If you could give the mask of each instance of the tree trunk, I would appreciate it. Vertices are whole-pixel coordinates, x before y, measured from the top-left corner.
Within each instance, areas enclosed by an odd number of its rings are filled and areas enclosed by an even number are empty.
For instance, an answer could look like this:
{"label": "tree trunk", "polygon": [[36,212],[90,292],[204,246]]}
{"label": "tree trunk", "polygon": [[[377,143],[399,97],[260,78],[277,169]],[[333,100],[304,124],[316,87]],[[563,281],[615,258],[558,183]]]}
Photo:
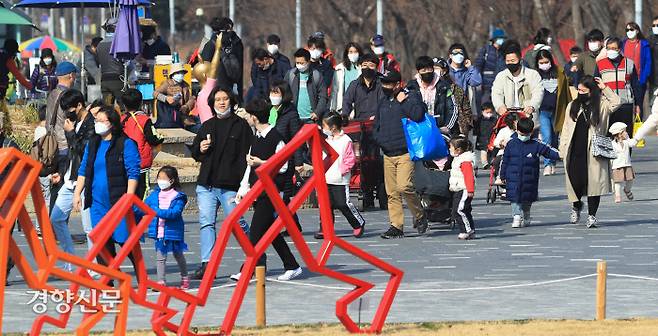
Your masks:
{"label": "tree trunk", "polygon": [[580,46],[586,49],[583,31],[584,31],[583,26],[582,20],[580,3],[576,0],[572,0],[571,7],[574,35],[577,46]]}
{"label": "tree trunk", "polygon": [[554,25],[551,23],[546,14],[543,5],[543,0],[533,0],[535,9],[541,25],[551,30],[554,38],[551,44],[552,52],[553,56],[557,58],[559,64],[565,64],[565,58],[560,49],[558,33],[555,29]]}

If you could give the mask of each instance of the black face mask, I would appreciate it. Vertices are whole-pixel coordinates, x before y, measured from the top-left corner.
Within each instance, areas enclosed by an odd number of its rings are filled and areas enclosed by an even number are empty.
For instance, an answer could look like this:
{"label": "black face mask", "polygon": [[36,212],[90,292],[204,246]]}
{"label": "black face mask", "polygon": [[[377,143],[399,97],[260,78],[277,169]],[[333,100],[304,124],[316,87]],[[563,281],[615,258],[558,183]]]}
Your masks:
{"label": "black face mask", "polygon": [[425,83],[430,83],[433,81],[434,77],[434,73],[432,72],[427,72],[429,73],[424,73],[420,74],[421,80]]}
{"label": "black face mask", "polygon": [[521,64],[519,63],[514,63],[512,64],[506,64],[507,69],[511,72],[514,73],[518,71],[521,67]]}
{"label": "black face mask", "polygon": [[578,98],[576,98],[582,102],[586,102],[590,99],[589,94],[578,93]]}
{"label": "black face mask", "polygon": [[364,68],[363,67],[362,72],[363,77],[369,79],[367,80],[371,80],[375,78],[377,73],[376,70],[368,68]]}
{"label": "black face mask", "polygon": [[382,89],[385,95],[390,98],[391,97],[393,96],[395,92],[395,88],[390,88],[382,87]]}

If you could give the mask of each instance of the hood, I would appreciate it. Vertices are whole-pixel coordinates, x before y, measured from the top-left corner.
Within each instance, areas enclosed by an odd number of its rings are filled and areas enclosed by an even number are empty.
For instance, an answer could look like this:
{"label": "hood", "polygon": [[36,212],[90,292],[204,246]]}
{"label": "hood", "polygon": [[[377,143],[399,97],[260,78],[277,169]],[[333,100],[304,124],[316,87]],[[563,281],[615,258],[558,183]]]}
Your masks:
{"label": "hood", "polygon": [[459,155],[458,157],[464,161],[469,161],[473,162],[475,161],[475,157],[473,152],[472,151],[468,151]]}

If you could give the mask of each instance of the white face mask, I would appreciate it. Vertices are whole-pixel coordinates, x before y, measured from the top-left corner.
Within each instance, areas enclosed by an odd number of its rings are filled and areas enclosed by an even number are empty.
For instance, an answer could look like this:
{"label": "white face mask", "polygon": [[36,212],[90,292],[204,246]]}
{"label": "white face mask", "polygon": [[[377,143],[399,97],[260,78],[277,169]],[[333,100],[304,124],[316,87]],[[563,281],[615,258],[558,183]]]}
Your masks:
{"label": "white face mask", "polygon": [[182,82],[184,78],[184,74],[180,73],[177,73],[173,75],[172,78],[175,82],[180,83]]}
{"label": "white face mask", "polygon": [[43,61],[46,66],[47,64],[47,66],[52,64],[52,58],[44,58]]}
{"label": "white face mask", "polygon": [[465,56],[462,54],[452,54],[451,57],[452,61],[456,63],[457,64],[462,64],[464,62]]}
{"label": "white face mask", "polygon": [[281,104],[282,100],[282,97],[280,96],[276,96],[270,95],[269,98],[273,106],[277,106]]}
{"label": "white face mask", "polygon": [[519,134],[517,135],[519,140],[523,142],[526,142],[530,140],[530,135],[523,135]]}
{"label": "white face mask", "polygon": [[496,39],[494,43],[499,46],[502,46],[504,44],[505,40],[506,39],[501,38],[497,38],[499,39]]}
{"label": "white face mask", "polygon": [[637,31],[633,30],[629,31],[626,34],[629,39],[635,39],[637,36]]}
{"label": "white face mask", "polygon": [[578,57],[576,56],[572,57],[570,57],[571,62],[574,63],[577,61]]}
{"label": "white face mask", "polygon": [[109,126],[104,122],[95,122],[94,127],[95,129],[95,133],[101,136],[103,136],[107,135],[110,131],[110,126]]}
{"label": "white face mask", "polygon": [[551,64],[549,63],[546,63],[542,64],[538,64],[538,68],[544,71],[547,71],[551,69]]}
{"label": "white face mask", "polygon": [[590,51],[594,52],[598,51],[600,47],[600,43],[595,41],[591,41],[593,42],[588,42],[588,47]]}
{"label": "white face mask", "polygon": [[304,65],[300,64],[296,64],[296,68],[301,72],[306,72],[308,69],[309,65],[307,64]]}
{"label": "white face mask", "polygon": [[658,35],[658,27],[652,27],[652,31],[654,35]]}
{"label": "white face mask", "polygon": [[380,54],[381,56],[384,52],[384,46],[376,46],[378,47],[374,47],[373,50],[374,53],[379,56]]}
{"label": "white face mask", "polygon": [[331,137],[333,135],[331,131],[323,128],[322,130],[323,134],[327,136],[327,137]]}
{"label": "white face mask", "polygon": [[157,182],[158,186],[160,189],[161,190],[165,190],[170,188],[171,187],[171,183],[170,180],[162,180],[158,179]]}
{"label": "white face mask", "polygon": [[273,55],[277,54],[279,49],[278,45],[272,44],[268,44],[267,47],[268,52]]}
{"label": "white face mask", "polygon": [[223,111],[218,110],[217,108],[213,107],[213,109],[215,112],[217,118],[222,119],[226,118],[230,113],[231,111],[230,107]]}
{"label": "white face mask", "polygon": [[357,62],[359,58],[359,54],[357,53],[348,53],[348,60],[349,58],[350,62],[355,63]]}
{"label": "white face mask", "polygon": [[151,46],[152,45],[155,43],[155,39],[154,38],[150,38],[152,39],[149,39],[145,41],[147,45]]}
{"label": "white face mask", "polygon": [[310,51],[310,55],[312,59],[317,59],[321,57],[322,51],[318,49],[314,49]]}
{"label": "white face mask", "polygon": [[552,37],[548,37],[546,40],[546,44],[549,45],[551,44],[553,40]]}
{"label": "white face mask", "polygon": [[613,50],[608,50],[607,53],[607,57],[612,60],[614,60],[618,58],[620,54],[619,51]]}

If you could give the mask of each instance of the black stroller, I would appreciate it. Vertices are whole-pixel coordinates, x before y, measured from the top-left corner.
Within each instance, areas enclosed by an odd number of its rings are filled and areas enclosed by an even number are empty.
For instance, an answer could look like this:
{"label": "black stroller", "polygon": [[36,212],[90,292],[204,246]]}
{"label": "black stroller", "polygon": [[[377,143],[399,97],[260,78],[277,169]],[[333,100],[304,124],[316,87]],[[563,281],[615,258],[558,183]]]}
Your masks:
{"label": "black stroller", "polygon": [[453,230],[455,225],[451,215],[451,206],[452,198],[449,189],[449,184],[450,172],[441,170],[431,161],[415,161],[414,183],[416,191],[419,195],[426,217],[429,222],[442,223],[447,225]]}

